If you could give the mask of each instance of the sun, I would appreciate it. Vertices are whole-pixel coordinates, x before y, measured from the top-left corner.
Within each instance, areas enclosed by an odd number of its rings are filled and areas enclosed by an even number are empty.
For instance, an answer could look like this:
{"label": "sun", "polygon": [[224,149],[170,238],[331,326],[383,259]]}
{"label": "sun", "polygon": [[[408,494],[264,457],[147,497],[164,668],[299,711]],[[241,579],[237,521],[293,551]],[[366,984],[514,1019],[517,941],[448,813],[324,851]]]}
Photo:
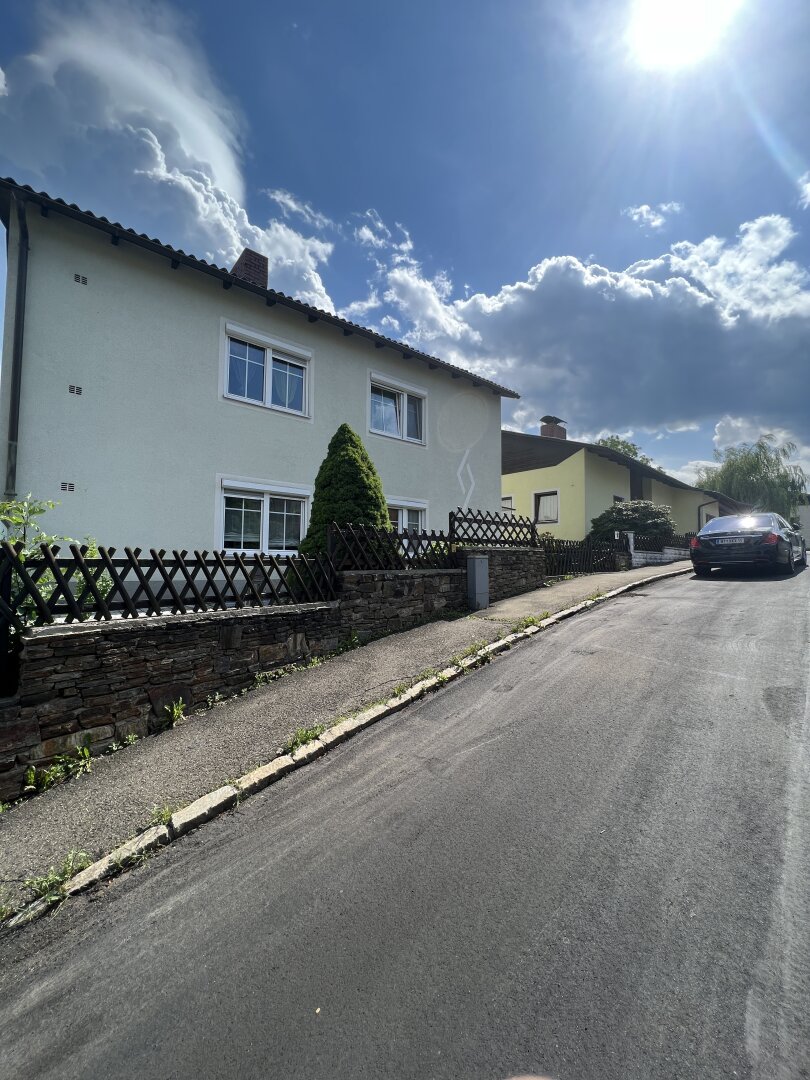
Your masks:
{"label": "sun", "polygon": [[628,32],[628,44],[637,62],[647,68],[673,70],[691,65],[701,60],[714,50],[740,7],[743,0],[634,0]]}

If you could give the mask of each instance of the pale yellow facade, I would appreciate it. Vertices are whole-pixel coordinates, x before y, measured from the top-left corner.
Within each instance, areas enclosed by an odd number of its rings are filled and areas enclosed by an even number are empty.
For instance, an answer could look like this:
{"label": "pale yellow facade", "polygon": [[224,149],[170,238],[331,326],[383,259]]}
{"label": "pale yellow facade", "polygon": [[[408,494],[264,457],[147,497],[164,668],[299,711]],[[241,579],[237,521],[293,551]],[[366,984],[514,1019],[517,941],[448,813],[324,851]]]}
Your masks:
{"label": "pale yellow facade", "polygon": [[502,494],[504,498],[511,497],[514,511],[518,516],[534,518],[535,495],[554,491],[558,493],[559,520],[555,523],[542,523],[540,528],[559,538],[581,538],[588,530],[585,525],[585,504],[583,498],[585,487],[586,451],[581,450],[556,466],[514,473],[502,477]]}
{"label": "pale yellow facade", "polygon": [[[558,521],[554,523],[540,523],[540,528],[559,538],[576,540],[584,538],[590,532],[592,519],[611,507],[617,499],[630,500],[630,469],[626,466],[582,449],[559,464],[502,476],[502,497],[510,500],[515,514],[533,519],[535,511],[535,495],[557,491],[558,495]],[[679,488],[645,476],[642,481],[642,498],[671,508],[677,534],[695,532],[709,520],[720,513],[719,504],[703,491]]]}

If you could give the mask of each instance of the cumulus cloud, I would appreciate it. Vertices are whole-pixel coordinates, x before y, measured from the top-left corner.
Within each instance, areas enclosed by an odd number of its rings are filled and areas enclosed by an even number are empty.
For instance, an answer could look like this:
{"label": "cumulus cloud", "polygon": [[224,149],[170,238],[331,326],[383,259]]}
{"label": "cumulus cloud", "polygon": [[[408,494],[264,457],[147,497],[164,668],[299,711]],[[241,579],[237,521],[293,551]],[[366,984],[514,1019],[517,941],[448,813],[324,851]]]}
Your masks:
{"label": "cumulus cloud", "polygon": [[1,67],[0,70],[0,96],[5,96],[8,92],[8,88],[5,73]]}
{"label": "cumulus cloud", "polygon": [[406,337],[425,349],[517,389],[524,398],[505,418],[508,424],[530,430],[549,411],[567,417],[574,431],[624,430],[687,431],[727,413],[748,414],[754,393],[764,421],[796,431],[810,442],[810,418],[802,395],[792,391],[806,380],[806,360],[810,338],[810,284],[806,270],[785,256],[795,234],[789,220],[771,214],[743,225],[735,239],[710,237],[699,243],[679,243],[660,257],[617,270],[568,256],[549,257],[530,269],[525,279],[503,286],[493,293],[452,299],[448,278],[426,276],[419,266],[388,266],[384,300],[410,330]]}
{"label": "cumulus cloud", "polygon": [[291,193],[281,189],[268,189],[266,193],[270,199],[278,205],[285,217],[295,216],[299,217],[307,224],[319,230],[335,227],[335,223],[325,215],[313,208],[311,204],[301,200]]}
{"label": "cumulus cloud", "polygon": [[133,0],[112,4],[92,0],[43,8],[43,35],[33,54],[14,59],[9,67],[8,94],[0,98],[0,170],[83,206],[220,264],[231,265],[246,245],[269,255],[270,285],[330,311],[334,307],[320,275],[333,247],[321,238],[304,236],[285,221],[272,219],[262,226],[251,222],[246,209],[241,160],[243,121],[238,108],[221,92],[187,22],[174,10]]}
{"label": "cumulus cloud", "polygon": [[643,229],[659,231],[664,227],[670,217],[681,212],[683,208],[681,203],[673,201],[660,203],[653,207],[648,204],[642,204],[637,206],[624,208],[621,213],[637,224]]}
{"label": "cumulus cloud", "polygon": [[804,174],[798,181],[799,195],[799,202],[801,207],[806,208],[810,207],[810,171]]}

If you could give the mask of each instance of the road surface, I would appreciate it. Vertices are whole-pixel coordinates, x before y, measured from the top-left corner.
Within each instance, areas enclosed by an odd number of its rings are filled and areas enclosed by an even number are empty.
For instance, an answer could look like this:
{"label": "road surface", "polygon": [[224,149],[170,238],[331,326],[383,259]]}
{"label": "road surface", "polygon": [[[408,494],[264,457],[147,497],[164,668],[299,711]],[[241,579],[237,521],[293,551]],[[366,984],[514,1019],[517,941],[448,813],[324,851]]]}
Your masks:
{"label": "road surface", "polygon": [[566,1080],[796,1079],[810,1076],[810,789],[808,781],[808,675],[810,571],[795,577],[679,578],[615,600],[556,628],[336,750],[114,882],[0,942],[0,1076],[10,1078],[357,1078],[498,1078],[531,1072]]}

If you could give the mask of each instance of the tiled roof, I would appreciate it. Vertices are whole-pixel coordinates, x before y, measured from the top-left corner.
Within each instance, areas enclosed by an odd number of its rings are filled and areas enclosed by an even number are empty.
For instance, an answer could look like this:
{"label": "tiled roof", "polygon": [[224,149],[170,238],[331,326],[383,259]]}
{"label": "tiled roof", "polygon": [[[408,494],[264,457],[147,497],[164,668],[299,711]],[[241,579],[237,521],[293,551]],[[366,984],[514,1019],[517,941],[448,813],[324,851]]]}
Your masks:
{"label": "tiled roof", "polygon": [[354,334],[373,341],[377,348],[390,348],[400,353],[404,359],[414,358],[433,368],[447,370],[455,378],[463,378],[470,381],[476,386],[485,386],[501,397],[518,398],[519,393],[473,373],[333,314],[271,289],[265,289],[244,280],[229,271],[141,233],[136,232],[108,219],[35,189],[27,185],[21,185],[11,178],[0,178],[0,192],[20,192],[27,201],[38,203],[45,214],[51,209],[95,228],[108,232],[115,243],[123,239],[171,259],[174,263],[186,265],[222,280],[226,288],[235,286],[265,297],[268,305],[278,304],[306,315],[311,322],[322,321],[342,330],[345,337]]}

